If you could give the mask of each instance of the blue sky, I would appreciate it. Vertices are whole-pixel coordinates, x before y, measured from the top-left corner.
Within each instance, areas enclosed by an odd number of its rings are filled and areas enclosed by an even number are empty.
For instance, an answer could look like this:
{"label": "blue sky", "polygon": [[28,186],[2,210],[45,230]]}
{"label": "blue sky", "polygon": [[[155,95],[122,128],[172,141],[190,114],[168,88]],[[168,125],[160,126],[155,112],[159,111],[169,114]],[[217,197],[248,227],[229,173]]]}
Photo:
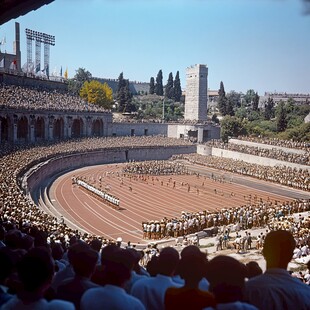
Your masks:
{"label": "blue sky", "polygon": [[93,76],[116,79],[122,71],[126,79],[147,82],[162,69],[165,84],[171,71],[175,77],[176,70],[180,72],[182,88],[185,88],[185,73],[186,67],[199,63],[208,65],[209,71],[209,89],[219,89],[220,80],[224,82],[226,92],[232,90],[245,92],[252,88],[261,95],[266,91],[275,91],[299,93],[310,93],[310,15],[305,15],[302,0],[55,0],[54,2],[0,26],[0,41],[5,35],[7,52],[13,52],[14,28],[15,21],[20,22],[21,36],[22,64],[26,63],[26,28],[56,36],[56,45],[50,49],[50,71],[68,68],[69,77],[73,77],[77,68],[82,67],[91,72]]}

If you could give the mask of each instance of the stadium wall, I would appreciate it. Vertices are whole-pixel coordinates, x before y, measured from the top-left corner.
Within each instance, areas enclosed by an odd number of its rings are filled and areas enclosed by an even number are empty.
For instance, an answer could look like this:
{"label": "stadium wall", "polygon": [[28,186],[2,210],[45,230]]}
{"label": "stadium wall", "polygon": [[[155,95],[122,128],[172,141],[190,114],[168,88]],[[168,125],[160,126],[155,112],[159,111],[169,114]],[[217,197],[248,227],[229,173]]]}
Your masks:
{"label": "stadium wall", "polygon": [[196,145],[191,145],[189,146],[154,147],[126,148],[118,148],[75,154],[65,155],[52,158],[44,162],[37,163],[31,167],[30,166],[26,167],[18,178],[21,182],[21,186],[28,196],[36,203],[38,197],[38,193],[43,184],[46,185],[47,180],[51,180],[57,176],[66,172],[87,166],[91,166],[103,164],[116,163],[123,163],[133,160],[137,161],[152,160],[168,160],[172,155],[194,153],[196,152]]}
{"label": "stadium wall", "polygon": [[197,154],[201,155],[210,156],[212,153],[212,147],[206,145],[200,144],[201,145],[197,145]]}
{"label": "stadium wall", "polygon": [[112,126],[112,131],[111,135],[114,136],[137,136],[160,135],[167,136],[168,128],[168,124],[160,123],[123,123],[119,122],[121,123],[113,123]]}
{"label": "stadium wall", "polygon": [[283,161],[278,160],[270,158],[247,154],[234,151],[226,150],[212,147],[212,150],[211,155],[213,156],[227,158],[238,160],[241,160],[248,163],[266,166],[272,166],[270,167],[279,166],[283,166],[300,169],[305,169],[310,171],[309,166]]}

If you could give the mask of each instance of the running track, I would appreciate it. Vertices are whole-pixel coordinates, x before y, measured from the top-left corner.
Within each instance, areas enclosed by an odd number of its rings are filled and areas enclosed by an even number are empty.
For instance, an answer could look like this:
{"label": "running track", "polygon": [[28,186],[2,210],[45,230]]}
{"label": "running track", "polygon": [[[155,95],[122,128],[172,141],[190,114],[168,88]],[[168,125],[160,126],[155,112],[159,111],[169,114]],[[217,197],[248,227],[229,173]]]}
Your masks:
{"label": "running track", "polygon": [[[249,178],[231,174],[204,167],[193,165],[189,168],[201,173],[199,177],[194,175],[155,176],[153,182],[151,175],[146,181],[122,176],[121,170],[124,164],[112,164],[87,167],[62,175],[52,184],[49,194],[54,204],[63,215],[67,219],[74,223],[83,230],[95,235],[99,235],[109,239],[115,239],[122,236],[123,241],[130,241],[134,243],[148,243],[142,239],[142,221],[149,220],[159,220],[165,217],[170,218],[174,217],[179,218],[182,211],[197,212],[205,210],[217,210],[228,207],[239,206],[248,202],[255,195],[265,201],[268,196],[271,200],[286,201],[295,198],[310,198],[308,194]],[[101,188],[120,198],[120,205],[123,210],[116,210],[102,201],[92,196],[87,192],[76,185],[72,185],[71,176],[77,176],[84,179],[89,183],[99,188],[99,178],[101,177]],[[214,181],[210,179],[211,173],[225,178],[225,182]],[[175,180],[175,188],[172,187]],[[189,193],[187,183],[190,187]]]}

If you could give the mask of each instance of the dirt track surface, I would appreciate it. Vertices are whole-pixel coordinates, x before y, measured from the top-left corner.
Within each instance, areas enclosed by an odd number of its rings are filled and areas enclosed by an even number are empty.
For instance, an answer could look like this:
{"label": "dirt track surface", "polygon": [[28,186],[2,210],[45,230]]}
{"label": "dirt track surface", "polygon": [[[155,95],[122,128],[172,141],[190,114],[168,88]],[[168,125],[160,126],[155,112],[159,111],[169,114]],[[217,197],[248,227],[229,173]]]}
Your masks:
{"label": "dirt track surface", "polygon": [[[92,234],[98,235],[111,239],[122,237],[123,241],[130,241],[136,243],[149,243],[142,239],[142,221],[149,220],[159,220],[164,217],[171,218],[179,218],[182,211],[191,212],[197,212],[205,210],[215,211],[224,208],[240,206],[254,201],[254,197],[262,198],[265,202],[268,198],[272,200],[285,201],[295,198],[309,198],[309,194],[254,179],[195,165],[190,165],[189,169],[200,175],[188,175],[146,176],[146,180],[136,177],[128,177],[122,176],[122,170],[123,164],[110,164],[83,168],[66,174],[56,179],[50,189],[50,196],[55,205],[64,216],[82,229]],[[101,189],[119,198],[121,210],[115,210],[111,206],[96,198],[72,182],[72,176],[82,178],[89,184]],[[212,180],[212,175],[218,179],[217,181]]]}

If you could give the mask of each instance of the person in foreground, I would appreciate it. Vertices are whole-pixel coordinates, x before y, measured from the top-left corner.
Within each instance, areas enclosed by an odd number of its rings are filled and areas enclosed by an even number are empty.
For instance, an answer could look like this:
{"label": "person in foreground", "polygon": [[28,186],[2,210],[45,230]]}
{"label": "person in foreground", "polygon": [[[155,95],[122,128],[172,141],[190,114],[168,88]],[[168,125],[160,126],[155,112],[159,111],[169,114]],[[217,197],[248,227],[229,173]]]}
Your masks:
{"label": "person in foreground", "polygon": [[107,247],[114,247],[110,254],[110,260],[105,262],[106,264],[102,274],[105,283],[104,287],[91,288],[86,291],[81,298],[80,309],[83,310],[109,309],[118,310],[128,309],[137,310],[144,310],[145,308],[141,302],[136,298],[126,293],[124,287],[126,283],[130,278],[133,265],[133,258],[131,253],[127,250],[114,246],[110,245]]}
{"label": "person in foreground", "polygon": [[179,271],[181,278],[185,280],[185,284],[182,288],[171,287],[167,289],[165,297],[165,310],[184,309],[199,310],[208,307],[215,307],[216,302],[214,296],[210,292],[204,291],[199,289],[199,283],[204,276],[205,275],[207,262],[206,254],[203,254],[197,246],[189,246],[184,248],[181,254],[181,259],[179,263]]}
{"label": "person in foreground", "polygon": [[270,309],[294,309],[303,310],[310,309],[310,287],[301,282],[300,280],[291,276],[287,270],[288,264],[292,258],[295,245],[295,240],[290,232],[283,230],[276,231],[272,231],[266,236],[263,249],[263,254],[266,261],[266,270],[264,274],[250,279],[246,284],[245,291],[245,296],[250,303],[261,309],[269,310]]}
{"label": "person in foreground", "polygon": [[179,262],[179,254],[173,247],[167,247],[162,249],[156,262],[157,266],[157,272],[156,276],[152,277],[144,277],[136,282],[132,287],[131,294],[132,295],[140,300],[143,304],[147,310],[156,310],[165,309],[164,302],[166,290],[170,287],[178,287],[182,286],[173,281],[172,278]]}
{"label": "person in foreground", "polygon": [[245,279],[247,274],[247,270],[244,264],[241,263],[237,260],[229,256],[219,255],[214,258],[207,263],[206,277],[210,284],[210,292],[214,294],[216,301],[216,305],[215,309],[220,310],[257,310],[256,307],[246,302],[244,298],[243,291],[245,283]]}
{"label": "person in foreground", "polygon": [[18,276],[20,281],[20,288],[15,296],[14,296],[5,304],[0,308],[4,310],[45,310],[75,310],[74,304],[61,300],[53,300],[49,302],[44,298],[44,295],[51,283],[54,273],[54,262],[51,257],[46,248],[37,247],[30,250],[17,265]]}

